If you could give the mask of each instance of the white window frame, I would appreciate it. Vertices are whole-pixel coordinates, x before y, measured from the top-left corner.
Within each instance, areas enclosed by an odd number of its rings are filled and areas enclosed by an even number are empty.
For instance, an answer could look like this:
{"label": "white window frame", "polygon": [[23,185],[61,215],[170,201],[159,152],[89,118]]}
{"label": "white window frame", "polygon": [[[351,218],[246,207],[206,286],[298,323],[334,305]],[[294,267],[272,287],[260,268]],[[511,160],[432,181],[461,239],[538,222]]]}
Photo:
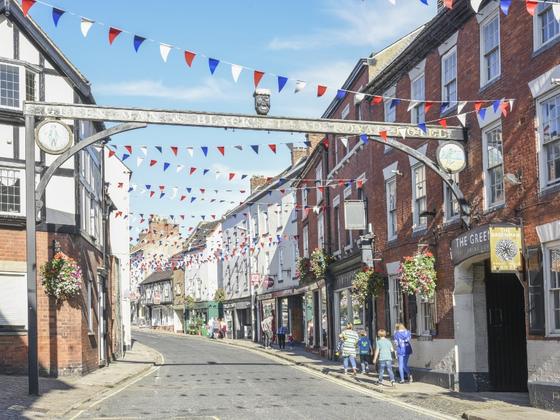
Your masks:
{"label": "white window frame", "polygon": [[321,211],[318,215],[317,220],[318,248],[323,249],[325,248],[325,239],[324,218],[324,213]]}
{"label": "white window frame", "polygon": [[534,52],[542,48],[555,41],[560,35],[560,30],[552,37],[545,41],[543,38],[542,15],[545,13],[552,13],[552,4],[538,4],[535,11],[533,18],[533,44]]}
{"label": "white window frame", "polygon": [[347,103],[341,112],[341,119],[345,119],[349,116],[350,112],[350,105],[351,104]]}
{"label": "white window frame", "polygon": [[308,186],[304,186],[302,190],[302,219],[304,219],[307,217],[307,213],[306,208],[308,205],[308,197],[309,191],[307,187]]}
{"label": "white window frame", "polygon": [[[460,208],[457,200],[451,191],[450,187],[444,182],[443,183],[444,202],[443,205],[444,219],[445,223],[454,221],[458,219],[460,215]],[[456,185],[459,185],[459,173],[455,173],[448,176],[454,181]],[[457,209],[456,213],[450,215],[451,211],[449,210],[454,210],[455,207]]]}
{"label": "white window frame", "polygon": [[25,176],[25,170],[23,169],[16,168],[0,167],[0,171],[4,171],[13,172],[15,178],[19,178],[20,186],[20,211],[16,212],[0,211],[0,215],[19,216],[25,216],[26,195],[25,194],[26,189]]}
{"label": "white window frame", "polygon": [[[428,299],[423,298],[416,294],[417,304],[417,331],[420,336],[431,336],[431,332],[430,329],[425,328],[425,323],[428,316],[431,316],[431,324],[435,325],[437,315],[436,294],[432,298]],[[431,314],[427,314],[427,309],[431,307]]]}
{"label": "white window frame", "polygon": [[23,110],[23,103],[25,99],[26,88],[25,83],[25,67],[11,62],[0,61],[0,65],[12,67],[18,69],[18,106],[2,105],[0,100],[0,109],[17,110]]}
{"label": "white window frame", "polygon": [[[497,79],[501,76],[501,39],[500,30],[501,26],[500,21],[500,13],[498,8],[494,8],[496,9],[490,13],[481,21],[479,26],[480,30],[480,46],[479,50],[480,54],[480,86],[483,87]],[[486,45],[485,30],[490,24],[494,23],[495,20],[497,24],[497,46],[490,51],[486,52]],[[497,52],[497,73],[492,77],[488,77],[488,59],[493,52]]]}
{"label": "white window frame", "polygon": [[[397,209],[397,183],[396,176],[388,178],[385,182],[386,208],[387,214],[387,241],[395,240],[398,235],[398,230]],[[389,191],[392,186],[394,186],[394,207],[391,206]],[[392,212],[394,212],[394,224],[392,221]],[[394,231],[392,231],[391,227],[394,227]]]}
{"label": "white window frame", "polygon": [[[560,101],[560,89],[555,89],[544,95],[538,98],[536,104],[538,132],[539,141],[538,145],[539,149],[538,157],[539,155],[540,190],[542,191],[548,189],[546,188],[554,187],[560,184],[560,176],[556,181],[551,182],[548,177],[546,144],[552,143],[559,140],[552,140],[546,143],[545,142],[545,135],[544,131],[545,127],[544,122],[544,116],[542,110],[544,103],[552,99],[558,97]],[[560,138],[560,132],[557,137]]]}
{"label": "white window frame", "polygon": [[489,168],[488,155],[488,134],[495,130],[502,130],[501,121],[486,126],[482,131],[483,145],[483,170],[484,192],[484,207],[486,211],[494,209],[504,204],[505,202],[505,185],[504,176],[505,174],[503,148],[503,135],[501,140],[502,148],[501,154],[502,158],[502,182],[503,196],[502,200],[491,203],[490,201],[491,195],[491,186],[489,180],[489,170],[493,168]]}
{"label": "white window frame", "polygon": [[[551,277],[552,272],[551,269],[551,260],[550,251],[553,249],[560,249],[560,241],[546,243],[543,247],[543,252],[544,290],[545,316],[546,336],[551,337],[560,337],[560,327],[555,329],[554,322],[553,306],[554,302],[551,295],[552,294],[551,287],[552,280]],[[559,272],[558,276],[560,276]]]}
{"label": "white window frame", "polygon": [[323,175],[322,166],[320,165],[316,167],[315,173],[316,201],[316,205],[318,205],[322,202],[323,198],[323,194],[319,189],[318,187],[322,187],[323,185]]}
{"label": "white window frame", "polygon": [[[26,331],[28,328],[28,316],[26,308],[27,296],[27,288],[26,273],[14,272],[0,272],[0,282],[4,282],[3,277],[9,277],[12,282],[16,282],[19,284],[17,286],[19,295],[17,296],[10,295],[6,296],[10,302],[14,303],[17,302],[16,307],[22,312],[17,316],[22,318],[20,324],[18,319],[15,323],[5,324],[2,326],[9,327],[13,327],[22,325]],[[4,293],[7,290],[3,289]]]}
{"label": "white window frame", "polygon": [[[415,101],[414,106],[411,107],[410,112],[411,123],[416,124],[425,122],[425,103],[424,105],[425,97],[425,75],[426,74],[422,73],[415,78],[411,80],[411,99]],[[415,92],[415,88],[420,82],[422,87],[421,86],[420,92]],[[422,116],[422,118],[418,117]]]}
{"label": "white window frame", "polygon": [[303,226],[303,230],[302,234],[303,236],[302,240],[303,244],[303,257],[305,258],[309,258],[309,228],[307,224]]}
{"label": "white window frame", "polygon": [[[458,90],[457,63],[458,65],[457,49],[455,45],[446,52],[446,53],[441,56],[441,100],[445,102],[449,102],[448,110],[452,108],[456,105],[458,97]],[[455,55],[455,71],[454,78],[451,78],[446,84],[445,75],[445,63],[452,55]],[[454,79],[455,83],[455,98],[446,97],[446,86],[450,84]]]}
{"label": "white window frame", "polygon": [[[413,231],[424,230],[427,226],[427,217],[420,217],[420,213],[427,210],[427,200],[428,202],[427,191],[426,166],[424,164],[418,163],[411,167],[412,195],[412,203],[413,225]],[[424,190],[424,196],[418,196],[416,191],[417,187],[417,176],[419,170],[423,170],[423,186],[419,187]],[[419,201],[421,198],[425,198],[426,202],[425,206],[426,208],[422,210],[419,207]]]}

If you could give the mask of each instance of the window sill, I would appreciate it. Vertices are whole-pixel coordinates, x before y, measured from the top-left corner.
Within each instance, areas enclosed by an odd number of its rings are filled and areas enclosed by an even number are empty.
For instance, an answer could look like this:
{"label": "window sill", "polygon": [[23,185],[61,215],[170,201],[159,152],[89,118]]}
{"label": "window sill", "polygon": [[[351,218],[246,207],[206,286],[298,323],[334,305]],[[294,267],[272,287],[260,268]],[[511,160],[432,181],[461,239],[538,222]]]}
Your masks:
{"label": "window sill", "polygon": [[460,220],[461,220],[459,216],[455,216],[452,218],[444,220],[444,227],[446,227],[454,225],[460,222]]}
{"label": "window sill", "polygon": [[555,184],[549,185],[543,188],[539,191],[539,196],[542,197],[547,196],[545,195],[556,193],[560,191],[560,182]]}
{"label": "window sill", "polygon": [[487,215],[494,212],[502,209],[506,207],[505,203],[499,203],[501,204],[497,204],[484,210],[483,215]]}
{"label": "window sill", "polygon": [[482,85],[480,86],[479,93],[482,93],[491,87],[497,84],[501,79],[501,72],[499,75],[492,79],[486,82]]}
{"label": "window sill", "polygon": [[421,226],[417,226],[412,229],[413,236],[418,236],[427,232],[427,225],[423,225]]}
{"label": "window sill", "polygon": [[532,54],[532,58],[534,58],[550,49],[560,43],[560,35],[557,35],[555,38],[549,41],[544,44],[541,44],[538,48],[534,50]]}

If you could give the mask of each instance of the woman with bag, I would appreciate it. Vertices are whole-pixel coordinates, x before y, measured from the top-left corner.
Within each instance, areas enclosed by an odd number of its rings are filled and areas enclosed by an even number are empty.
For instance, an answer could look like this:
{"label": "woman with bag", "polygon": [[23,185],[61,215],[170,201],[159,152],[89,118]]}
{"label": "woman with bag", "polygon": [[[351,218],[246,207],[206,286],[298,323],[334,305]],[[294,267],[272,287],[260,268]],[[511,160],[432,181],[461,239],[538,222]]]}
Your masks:
{"label": "woman with bag", "polygon": [[411,338],[411,334],[402,323],[398,323],[395,328],[395,332],[393,338],[396,349],[398,360],[400,379],[399,383],[403,384],[405,380],[405,373],[410,384],[413,380],[411,372],[408,366],[409,357],[412,353],[412,347],[410,342]]}

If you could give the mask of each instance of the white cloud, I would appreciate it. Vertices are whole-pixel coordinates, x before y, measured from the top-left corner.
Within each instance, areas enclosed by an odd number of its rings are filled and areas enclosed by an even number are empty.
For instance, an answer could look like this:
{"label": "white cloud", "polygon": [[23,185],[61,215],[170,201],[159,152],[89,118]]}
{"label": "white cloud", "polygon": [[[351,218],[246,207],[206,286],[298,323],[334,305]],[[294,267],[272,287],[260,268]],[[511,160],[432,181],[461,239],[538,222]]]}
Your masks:
{"label": "white cloud", "polygon": [[[380,47],[415,29],[434,15],[434,6],[427,7],[418,2],[418,4],[403,6],[399,5],[393,6],[387,0],[375,2],[367,1],[359,3],[355,0],[331,0],[330,7],[322,11],[340,21],[339,27],[324,29],[317,29],[312,32],[283,38],[275,37],[268,44],[268,48],[274,50],[298,50],[345,45],[358,46]],[[321,18],[316,20],[321,23]]]}
{"label": "white cloud", "polygon": [[208,78],[199,86],[192,87],[176,86],[167,86],[160,80],[144,80],[128,81],[104,84],[100,83],[96,85],[95,90],[96,94],[102,94],[114,96],[157,98],[179,101],[196,101],[234,99],[229,88],[231,84],[223,79],[215,78]]}

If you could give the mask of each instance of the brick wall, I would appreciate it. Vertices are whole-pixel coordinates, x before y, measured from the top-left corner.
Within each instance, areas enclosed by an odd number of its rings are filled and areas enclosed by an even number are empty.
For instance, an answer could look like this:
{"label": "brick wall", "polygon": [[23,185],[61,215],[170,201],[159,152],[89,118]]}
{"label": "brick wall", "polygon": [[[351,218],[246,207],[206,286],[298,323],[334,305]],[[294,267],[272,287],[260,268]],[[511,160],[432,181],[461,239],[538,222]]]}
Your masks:
{"label": "brick wall", "polygon": [[[51,257],[53,240],[58,241],[63,252],[77,260],[84,273],[84,278],[81,295],[59,304],[45,294],[39,274],[37,284],[37,306],[39,361],[40,369],[43,374],[57,375],[82,374],[97,369],[99,362],[98,353],[97,316],[94,315],[93,330],[89,335],[87,316],[87,290],[85,285],[87,280],[97,282],[97,268],[102,266],[101,253],[81,237],[73,235],[37,232],[37,262],[39,267]],[[27,336],[0,336],[0,371],[25,372],[27,368]],[[0,261],[26,261],[25,231],[0,229]],[[98,298],[94,288],[92,303],[94,314],[97,313]]]}

